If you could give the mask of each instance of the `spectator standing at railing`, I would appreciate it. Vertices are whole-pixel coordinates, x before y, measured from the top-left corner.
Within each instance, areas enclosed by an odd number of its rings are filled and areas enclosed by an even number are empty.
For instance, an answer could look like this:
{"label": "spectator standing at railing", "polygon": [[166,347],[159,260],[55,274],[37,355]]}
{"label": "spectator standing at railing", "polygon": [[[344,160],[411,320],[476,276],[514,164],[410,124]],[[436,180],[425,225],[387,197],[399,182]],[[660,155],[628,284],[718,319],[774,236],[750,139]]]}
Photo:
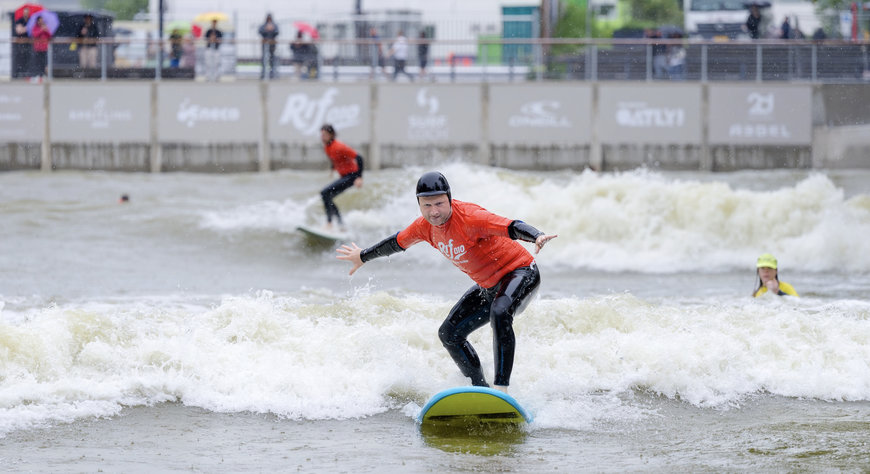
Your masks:
{"label": "spectator standing at railing", "polygon": [[429,53],[429,43],[425,31],[421,31],[419,38],[419,42],[417,46],[418,52],[418,57],[420,69],[419,75],[422,80],[426,74],[426,68],[428,63]]}
{"label": "spectator standing at railing", "polygon": [[261,67],[261,71],[260,80],[265,79],[267,66],[269,69],[269,79],[277,79],[276,59],[275,55],[277,42],[277,38],[279,34],[279,29],[273,20],[272,13],[266,15],[265,23],[261,25],[258,30],[261,37],[262,48]]}
{"label": "spectator standing at railing", "polygon": [[193,37],[188,35],[183,38],[182,45],[182,52],[180,64],[180,68],[188,68],[193,69],[196,65],[196,46]]}
{"label": "spectator standing at railing", "polygon": [[44,21],[43,17],[36,18],[36,23],[31,32],[31,36],[33,39],[33,75],[39,77],[46,75],[47,65],[47,53],[51,37],[51,33]]}
{"label": "spectator standing at railing", "polygon": [[781,32],[780,39],[791,39],[791,28],[788,16],[786,16],[781,26]]}
{"label": "spectator standing at railing", "polygon": [[381,43],[376,29],[372,27],[369,32],[369,36],[372,42],[370,45],[370,62],[371,66],[370,79],[373,79],[378,68],[386,75],[383,47]]}
{"label": "spectator standing at railing", "polygon": [[82,68],[93,68],[97,67],[97,42],[99,38],[99,32],[92,15],[86,14],[83,19],[83,21],[76,34],[78,41],[77,46],[79,58],[79,66]]}
{"label": "spectator standing at railing", "polygon": [[[686,51],[682,44],[674,44],[668,45],[668,74],[671,80],[681,80],[685,79],[685,67]],[[682,35],[678,33],[674,33],[669,36],[669,39],[681,39]]]}
{"label": "spectator standing at railing", "polygon": [[304,39],[304,35],[302,31],[298,31],[295,40],[289,45],[292,53],[292,61],[294,65],[295,74],[294,77],[297,80],[301,79],[302,75],[302,68],[305,63],[310,60],[310,46]]}
{"label": "spectator standing at railing", "polygon": [[213,18],[211,28],[205,32],[206,44],[205,63],[207,79],[214,82],[219,80],[221,67],[220,47],[222,42],[223,33],[217,26],[218,21]]}
{"label": "spectator standing at railing", "polygon": [[[657,42],[653,42],[651,45],[651,50],[653,62],[653,77],[657,79],[662,79],[667,76],[668,66],[668,46],[665,44]],[[663,38],[660,30],[656,29],[646,31],[646,36],[654,40]]]}
{"label": "spectator standing at railing", "polygon": [[177,68],[180,66],[181,58],[183,54],[183,38],[179,29],[173,29],[169,37],[170,51],[170,68]]}
{"label": "spectator standing at railing", "polygon": [[32,47],[26,26],[30,17],[30,9],[25,7],[22,11],[22,16],[15,20],[13,27],[14,42],[12,46],[12,53],[14,57],[14,69],[12,72],[12,78],[25,77],[30,76],[31,70],[30,66],[32,54]]}
{"label": "spectator standing at railing", "polygon": [[744,27],[747,32],[752,39],[758,39],[759,37],[760,26],[762,19],[759,7],[754,4],[750,6],[750,13],[745,23]]}
{"label": "spectator standing at railing", "polygon": [[412,81],[414,80],[413,76],[405,70],[408,54],[408,43],[403,31],[399,30],[396,38],[390,50],[390,56],[393,57],[394,63],[394,69],[392,77],[393,81],[395,81],[400,73],[404,74]]}

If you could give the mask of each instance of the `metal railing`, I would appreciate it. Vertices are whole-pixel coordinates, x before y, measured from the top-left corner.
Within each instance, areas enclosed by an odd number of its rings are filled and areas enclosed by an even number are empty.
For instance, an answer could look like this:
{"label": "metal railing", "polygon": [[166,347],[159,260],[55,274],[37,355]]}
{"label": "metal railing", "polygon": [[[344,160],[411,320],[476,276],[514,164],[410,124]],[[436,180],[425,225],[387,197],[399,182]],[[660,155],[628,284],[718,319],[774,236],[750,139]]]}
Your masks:
{"label": "metal railing", "polygon": [[[473,81],[489,82],[510,81],[571,80],[601,81],[618,80],[649,81],[778,81],[857,82],[870,81],[870,42],[769,40],[722,42],[688,40],[566,39],[503,39],[472,41],[432,41],[430,50],[442,53],[429,58],[425,76],[426,80],[444,82]],[[206,75],[205,45],[201,40],[187,45],[188,67],[170,68],[168,60],[169,43],[165,41],[100,40],[97,67],[80,68],[75,53],[70,52],[71,38],[56,38],[49,49],[42,80],[77,79],[173,79],[204,80]],[[315,41],[316,52],[297,67],[288,45],[280,45],[276,52],[278,80],[303,79],[332,82],[362,80],[391,80],[393,64],[388,58],[384,69],[372,67],[372,40]],[[239,56],[238,51],[259,51],[259,41],[226,41],[221,49],[220,64],[222,80],[259,79],[263,68],[262,56]],[[20,43],[0,39],[0,79],[15,80],[38,76],[35,71],[22,69],[21,59],[33,48],[29,42]],[[415,40],[409,39],[408,71],[417,78],[421,74]],[[468,50],[471,45],[478,54],[449,54],[451,50]],[[157,62],[162,47],[164,63]]]}

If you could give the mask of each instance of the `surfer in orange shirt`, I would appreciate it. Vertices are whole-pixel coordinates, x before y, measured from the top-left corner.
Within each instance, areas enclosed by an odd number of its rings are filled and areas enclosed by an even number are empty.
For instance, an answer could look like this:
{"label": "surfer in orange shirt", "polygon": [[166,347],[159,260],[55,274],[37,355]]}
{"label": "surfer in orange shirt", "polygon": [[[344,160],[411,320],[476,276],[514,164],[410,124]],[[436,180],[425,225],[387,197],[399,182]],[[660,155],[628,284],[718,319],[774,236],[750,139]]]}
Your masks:
{"label": "surfer in orange shirt", "polygon": [[448,182],[440,172],[428,172],[417,181],[416,194],[422,216],[402,231],[365,250],[354,243],[337,248],[338,258],[352,263],[351,275],[367,261],[402,251],[417,243],[428,242],[475,282],[452,308],[439,330],[439,338],[464,375],[476,386],[487,386],[478,355],[467,339],[469,334],[488,323],[493,328],[495,373],[494,388],[506,391],[511,375],[515,350],[515,336],[512,328],[513,318],[525,308],[536,292],[540,283],[540,274],[533,257],[517,240],[534,242],[536,255],[548,241],[558,236],[548,235],[521,221],[498,216],[475,204],[453,200]]}
{"label": "surfer in orange shirt", "polygon": [[325,123],[321,128],[321,140],[332,167],[340,176],[337,180],[331,183],[320,192],[323,200],[327,219],[327,229],[331,229],[334,217],[338,223],[339,227],[343,229],[343,223],[339,210],[333,200],[338,194],[353,186],[362,187],[363,158],[352,148],[336,139],[336,132],[333,126]]}

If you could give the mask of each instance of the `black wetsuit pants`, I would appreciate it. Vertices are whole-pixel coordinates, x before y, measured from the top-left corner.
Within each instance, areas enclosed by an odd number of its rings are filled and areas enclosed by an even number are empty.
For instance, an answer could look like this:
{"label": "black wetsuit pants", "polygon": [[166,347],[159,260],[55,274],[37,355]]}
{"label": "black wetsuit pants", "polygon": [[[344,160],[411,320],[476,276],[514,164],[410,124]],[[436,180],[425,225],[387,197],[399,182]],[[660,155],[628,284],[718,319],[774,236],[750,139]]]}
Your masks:
{"label": "black wetsuit pants", "polygon": [[469,289],[451,310],[448,316],[439,329],[439,338],[464,375],[471,378],[472,384],[478,386],[487,386],[478,355],[466,338],[469,334],[489,322],[492,328],[493,338],[495,374],[494,384],[508,386],[511,375],[515,349],[515,337],[512,327],[513,318],[525,308],[533,297],[540,284],[540,274],[534,262],[532,265],[518,268],[507,274],[494,287],[483,289],[478,284]]}
{"label": "black wetsuit pants", "polygon": [[327,218],[327,222],[331,222],[334,216],[340,225],[342,221],[339,210],[333,201],[333,198],[342,192],[353,186],[354,181],[361,176],[361,172],[353,172],[341,177],[324,188],[321,192]]}

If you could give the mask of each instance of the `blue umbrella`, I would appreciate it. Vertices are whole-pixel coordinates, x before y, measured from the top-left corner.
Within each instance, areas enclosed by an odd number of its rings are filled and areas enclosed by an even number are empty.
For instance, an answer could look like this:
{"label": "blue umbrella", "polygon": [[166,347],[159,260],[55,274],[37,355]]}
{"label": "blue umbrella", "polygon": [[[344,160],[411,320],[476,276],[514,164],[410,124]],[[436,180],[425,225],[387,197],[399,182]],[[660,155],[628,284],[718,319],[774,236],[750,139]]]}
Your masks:
{"label": "blue umbrella", "polygon": [[59,20],[56,13],[46,10],[42,10],[33,14],[29,19],[26,27],[28,35],[32,35],[33,28],[35,27],[37,19],[41,17],[49,31],[53,36],[59,25]]}

